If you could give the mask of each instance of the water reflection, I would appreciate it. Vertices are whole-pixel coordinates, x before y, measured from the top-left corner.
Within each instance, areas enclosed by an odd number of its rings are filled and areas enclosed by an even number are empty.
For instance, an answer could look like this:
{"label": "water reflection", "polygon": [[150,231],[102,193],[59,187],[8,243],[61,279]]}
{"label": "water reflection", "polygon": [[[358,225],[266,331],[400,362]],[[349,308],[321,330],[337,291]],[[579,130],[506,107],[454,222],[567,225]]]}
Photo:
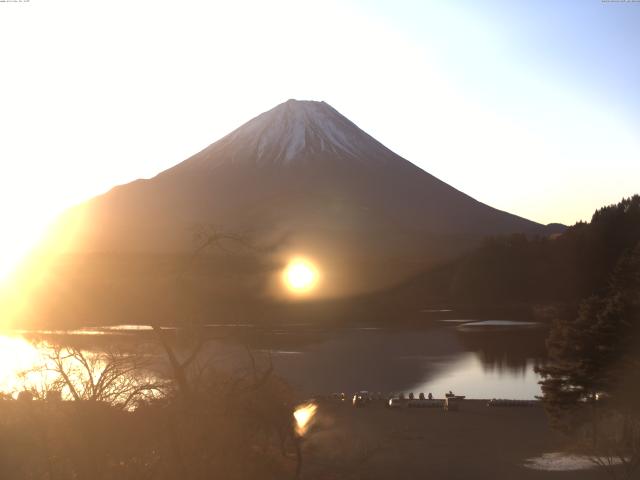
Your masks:
{"label": "water reflection", "polygon": [[444,367],[441,373],[426,381],[418,383],[407,390],[415,392],[432,392],[435,397],[442,398],[446,392],[451,390],[457,394],[464,395],[468,398],[494,398],[531,399],[540,394],[540,389],[537,383],[540,377],[533,371],[533,362],[529,362],[516,373],[499,369],[487,368],[476,353],[467,353],[459,356],[444,358],[440,360]]}
{"label": "water reflection", "polygon": [[[459,322],[436,322],[422,328],[402,329],[366,325],[346,328],[321,328],[309,324],[282,326],[275,328],[219,324],[205,329],[209,340],[203,354],[215,359],[216,369],[236,372],[247,365],[247,346],[253,351],[258,361],[262,357],[273,363],[277,373],[303,395],[325,394],[337,391],[430,392],[439,395],[451,389],[472,398],[532,398],[540,393],[533,367],[544,360],[546,330],[542,328],[475,328],[471,330],[458,328]],[[25,332],[0,335],[0,391],[15,392],[23,388],[26,380],[36,384],[35,377],[26,378],[19,373],[42,364],[43,352],[55,344],[72,346],[91,355],[100,355],[116,346],[121,351],[136,352],[145,347],[145,355],[159,363],[163,354],[154,345],[153,333],[148,328],[127,325],[105,328],[86,329],[73,332],[32,332],[26,340]],[[167,332],[179,348],[180,330],[173,329]]]}
{"label": "water reflection", "polygon": [[34,378],[24,378],[23,373],[32,370],[38,366],[41,358],[38,348],[21,336],[0,336],[0,393],[11,393],[23,390],[27,384]]}
{"label": "water reflection", "polygon": [[456,329],[457,334],[465,350],[476,354],[484,369],[488,372],[494,372],[504,375],[523,375],[544,361],[546,354],[545,340],[547,335],[547,328],[535,328],[521,328],[484,329],[468,330]]}

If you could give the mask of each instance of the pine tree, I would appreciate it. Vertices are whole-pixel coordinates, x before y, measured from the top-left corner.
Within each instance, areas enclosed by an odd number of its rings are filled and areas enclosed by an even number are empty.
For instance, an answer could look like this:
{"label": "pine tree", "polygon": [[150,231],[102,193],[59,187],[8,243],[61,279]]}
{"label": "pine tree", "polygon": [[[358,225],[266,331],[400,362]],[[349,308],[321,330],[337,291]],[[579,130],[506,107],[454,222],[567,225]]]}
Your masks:
{"label": "pine tree", "polygon": [[608,287],[603,295],[590,297],[581,303],[577,318],[569,320],[558,320],[554,325],[547,343],[549,354],[549,362],[538,369],[543,378],[541,382],[544,402],[554,426],[581,439],[600,464],[612,466],[602,458],[614,458],[624,464],[624,471],[631,475],[640,467],[640,242],[633,250],[622,255],[611,277]]}

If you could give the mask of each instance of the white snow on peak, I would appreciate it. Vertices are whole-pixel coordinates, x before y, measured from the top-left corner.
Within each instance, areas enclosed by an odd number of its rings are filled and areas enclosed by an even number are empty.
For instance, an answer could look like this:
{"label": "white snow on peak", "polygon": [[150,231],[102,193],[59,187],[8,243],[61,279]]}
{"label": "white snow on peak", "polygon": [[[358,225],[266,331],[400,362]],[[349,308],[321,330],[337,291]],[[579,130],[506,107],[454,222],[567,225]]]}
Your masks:
{"label": "white snow on peak", "polygon": [[247,137],[252,137],[257,143],[256,151],[257,155],[256,162],[274,160],[263,158],[265,153],[273,155],[277,151],[279,160],[284,163],[289,163],[293,161],[307,148],[318,151],[325,151],[329,150],[335,153],[346,153],[350,155],[355,155],[357,151],[356,145],[352,145],[341,130],[342,117],[334,110],[322,102],[315,102],[290,100],[260,116],[250,122],[238,131],[238,136]]}
{"label": "white snow on peak", "polygon": [[228,162],[252,161],[258,164],[289,164],[312,155],[327,153],[343,158],[369,161],[386,158],[390,152],[383,146],[330,106],[324,102],[290,100],[254,118],[204,151],[201,160],[206,161],[216,158],[223,163]]}

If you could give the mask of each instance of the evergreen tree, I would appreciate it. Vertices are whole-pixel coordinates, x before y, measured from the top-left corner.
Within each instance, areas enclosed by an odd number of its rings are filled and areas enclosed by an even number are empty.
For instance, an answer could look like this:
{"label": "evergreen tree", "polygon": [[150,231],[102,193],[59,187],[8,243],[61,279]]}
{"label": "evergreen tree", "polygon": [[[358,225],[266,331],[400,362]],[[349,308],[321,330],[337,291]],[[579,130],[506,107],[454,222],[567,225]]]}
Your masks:
{"label": "evergreen tree", "polygon": [[[538,370],[544,378],[541,382],[543,399],[554,426],[581,439],[597,461],[614,458],[624,464],[624,470],[630,477],[640,466],[640,242],[634,249],[622,255],[611,277],[608,287],[603,295],[591,297],[581,303],[576,319],[556,321],[548,340],[549,362]],[[612,463],[601,461],[604,466]]]}
{"label": "evergreen tree", "polygon": [[[623,253],[633,248],[640,239],[640,195],[634,195],[615,204],[598,209],[593,215],[590,223],[579,222],[558,236],[543,238],[533,238],[522,235],[511,235],[486,238],[482,245],[445,267],[449,284],[448,297],[442,303],[459,304],[476,304],[557,302],[566,303],[576,307],[581,299],[595,295],[601,296],[607,291],[609,278],[616,263]],[[432,290],[432,285],[427,274],[426,290]],[[442,272],[438,270],[438,281],[442,281]]]}

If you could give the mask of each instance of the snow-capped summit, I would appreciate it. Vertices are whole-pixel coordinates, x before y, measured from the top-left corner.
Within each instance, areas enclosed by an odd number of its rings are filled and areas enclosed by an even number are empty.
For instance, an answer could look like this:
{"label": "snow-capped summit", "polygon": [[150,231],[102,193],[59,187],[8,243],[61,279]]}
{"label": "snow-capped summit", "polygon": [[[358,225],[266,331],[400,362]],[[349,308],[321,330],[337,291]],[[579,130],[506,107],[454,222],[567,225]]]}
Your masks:
{"label": "snow-capped summit", "polygon": [[324,101],[302,101],[291,99],[256,117],[202,151],[188,162],[190,167],[206,166],[211,169],[223,164],[244,162],[260,166],[273,165],[285,165],[293,163],[306,162],[330,157],[361,162],[388,162],[391,152]]}
{"label": "snow-capped summit", "polygon": [[[290,100],[253,119],[190,158],[151,179],[135,181],[88,201],[80,208],[82,223],[75,223],[73,249],[65,258],[65,270],[56,271],[56,281],[41,290],[42,297],[31,301],[39,318],[49,315],[54,323],[60,318],[93,318],[101,312],[108,318],[171,319],[184,314],[184,299],[176,299],[176,279],[194,250],[194,228],[207,225],[226,232],[248,233],[253,243],[265,247],[258,263],[246,257],[220,253],[211,261],[203,259],[193,273],[192,292],[210,311],[238,313],[256,299],[270,298],[280,285],[276,267],[293,255],[312,259],[323,276],[316,295],[327,297],[343,297],[380,288],[402,280],[431,264],[451,258],[476,244],[486,235],[521,232],[544,233],[543,226],[484,204],[459,191],[389,150],[324,102]],[[77,292],[85,292],[79,304]]]}
{"label": "snow-capped summit", "polygon": [[[266,231],[283,228],[297,233],[314,230],[350,232],[361,241],[374,245],[367,235],[382,231],[389,239],[409,238],[413,248],[422,249],[428,237],[449,249],[451,243],[440,241],[444,234],[464,238],[500,233],[534,231],[543,227],[528,220],[497,210],[479,202],[441,181],[388,149],[325,102],[289,100],[257,116],[195,155],[153,178],[121,186],[91,202],[95,215],[106,219],[96,231],[96,239],[86,243],[100,242],[102,249],[147,249],[154,245],[164,250],[172,250],[185,241],[176,239],[178,233],[187,231],[189,223],[222,224],[234,229],[259,228]],[[167,228],[174,224],[168,231],[149,240],[146,235],[157,227]],[[125,236],[117,234],[121,227],[105,228],[110,221],[128,228]],[[433,246],[428,253],[432,256],[437,249]],[[140,238],[130,236],[139,230]]]}

